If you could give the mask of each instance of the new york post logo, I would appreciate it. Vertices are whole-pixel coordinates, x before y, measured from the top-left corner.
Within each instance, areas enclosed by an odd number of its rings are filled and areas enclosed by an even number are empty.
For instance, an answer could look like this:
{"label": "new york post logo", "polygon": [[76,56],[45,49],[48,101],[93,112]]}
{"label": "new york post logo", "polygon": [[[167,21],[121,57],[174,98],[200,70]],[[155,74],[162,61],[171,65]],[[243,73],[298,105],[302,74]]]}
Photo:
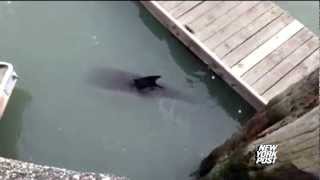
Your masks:
{"label": "new york post logo", "polygon": [[269,165],[274,164],[277,158],[277,153],[276,148],[277,150],[278,145],[268,145],[264,144],[266,145],[259,145],[256,152],[256,164]]}

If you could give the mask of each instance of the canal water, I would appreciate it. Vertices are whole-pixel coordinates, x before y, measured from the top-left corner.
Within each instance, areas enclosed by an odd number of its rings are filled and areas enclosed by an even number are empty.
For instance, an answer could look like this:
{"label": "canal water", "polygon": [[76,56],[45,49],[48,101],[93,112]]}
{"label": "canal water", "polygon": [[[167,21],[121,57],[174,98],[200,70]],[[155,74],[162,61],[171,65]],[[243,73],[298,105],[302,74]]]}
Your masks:
{"label": "canal water", "polygon": [[[109,173],[128,177],[133,180],[175,180],[188,179],[188,175],[194,171],[203,157],[228,137],[253,113],[253,109],[236,93],[211,72],[143,8],[136,2],[0,2],[0,59],[13,63],[20,77],[16,88],[3,118],[0,122],[0,156],[76,170]],[[121,88],[122,82],[107,81],[112,76],[120,76],[119,80],[131,78],[135,74],[149,75],[154,74],[161,75],[160,83],[164,84],[165,88],[155,95],[140,95],[130,89]],[[160,93],[168,89],[168,93]]]}
{"label": "canal water", "polygon": [[279,6],[286,10],[293,16],[299,20],[312,31],[318,35],[319,36],[320,35],[319,8],[319,1],[275,1]]}

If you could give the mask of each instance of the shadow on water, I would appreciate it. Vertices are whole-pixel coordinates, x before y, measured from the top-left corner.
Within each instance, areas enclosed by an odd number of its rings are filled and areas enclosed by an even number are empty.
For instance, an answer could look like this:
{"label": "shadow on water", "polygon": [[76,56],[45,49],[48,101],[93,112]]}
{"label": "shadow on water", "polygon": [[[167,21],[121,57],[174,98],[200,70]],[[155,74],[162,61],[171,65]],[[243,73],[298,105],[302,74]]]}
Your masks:
{"label": "shadow on water", "polygon": [[7,107],[3,117],[0,121],[0,156],[16,159],[18,158],[18,152],[17,146],[19,138],[20,138],[22,122],[22,115],[26,106],[31,100],[31,94],[26,91],[18,88],[14,90]]}
{"label": "shadow on water", "polygon": [[[186,81],[191,85],[198,83],[204,83],[207,87],[209,93],[212,98],[216,99],[219,105],[223,107],[230,116],[237,120],[242,124],[253,114],[255,110],[241,97],[230,87],[221,79],[215,75],[212,71],[208,69],[204,63],[203,63],[177,39],[162,25],[140,4],[137,2],[133,2],[139,9],[139,15],[144,24],[146,25],[153,34],[161,40],[165,40],[167,43],[170,50],[172,56],[176,64],[190,77],[186,77]],[[242,113],[237,112],[241,108]],[[213,81],[212,76],[216,77]]]}

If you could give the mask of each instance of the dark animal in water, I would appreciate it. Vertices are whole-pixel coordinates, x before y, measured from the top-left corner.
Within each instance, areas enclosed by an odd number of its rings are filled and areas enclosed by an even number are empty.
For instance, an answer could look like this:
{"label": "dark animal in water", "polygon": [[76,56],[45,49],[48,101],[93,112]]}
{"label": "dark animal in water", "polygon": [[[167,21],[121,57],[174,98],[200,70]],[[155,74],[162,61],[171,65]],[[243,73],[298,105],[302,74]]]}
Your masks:
{"label": "dark animal in water", "polygon": [[213,158],[209,156],[210,157],[205,158],[201,163],[199,169],[189,175],[191,177],[196,177],[194,178],[199,179],[204,177],[211,171],[212,167],[211,165],[213,164],[214,158]]}
{"label": "dark animal in water", "polygon": [[160,78],[162,77],[158,75],[153,75],[155,76],[148,76],[140,78],[133,79],[133,83],[134,87],[138,89],[140,91],[145,90],[143,89],[148,89],[153,90],[155,88],[163,88],[163,87],[157,84],[156,81]]}
{"label": "dark animal in water", "polygon": [[121,93],[125,93],[145,98],[165,98],[178,100],[187,102],[191,103],[195,103],[194,99],[188,95],[181,92],[170,86],[169,84],[157,83],[157,80],[162,76],[155,75],[149,76],[145,76],[135,73],[125,71],[108,67],[97,67],[92,69],[88,75],[87,80],[92,86],[104,89]]}
{"label": "dark animal in water", "polygon": [[196,179],[200,179],[206,176],[212,169],[215,166],[218,159],[224,152],[225,151],[223,146],[219,146],[210,153],[207,157],[202,160],[198,169],[199,170],[197,170],[191,174],[190,175],[191,177],[195,177]]}

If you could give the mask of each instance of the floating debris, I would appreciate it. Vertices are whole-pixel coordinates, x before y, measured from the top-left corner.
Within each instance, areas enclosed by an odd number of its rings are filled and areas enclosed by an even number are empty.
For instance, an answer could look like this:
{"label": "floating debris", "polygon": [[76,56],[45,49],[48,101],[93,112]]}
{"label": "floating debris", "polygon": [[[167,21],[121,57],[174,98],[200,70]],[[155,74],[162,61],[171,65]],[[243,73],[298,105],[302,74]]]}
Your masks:
{"label": "floating debris", "polygon": [[206,72],[202,71],[195,71],[194,74],[198,76],[205,76],[206,74]]}

